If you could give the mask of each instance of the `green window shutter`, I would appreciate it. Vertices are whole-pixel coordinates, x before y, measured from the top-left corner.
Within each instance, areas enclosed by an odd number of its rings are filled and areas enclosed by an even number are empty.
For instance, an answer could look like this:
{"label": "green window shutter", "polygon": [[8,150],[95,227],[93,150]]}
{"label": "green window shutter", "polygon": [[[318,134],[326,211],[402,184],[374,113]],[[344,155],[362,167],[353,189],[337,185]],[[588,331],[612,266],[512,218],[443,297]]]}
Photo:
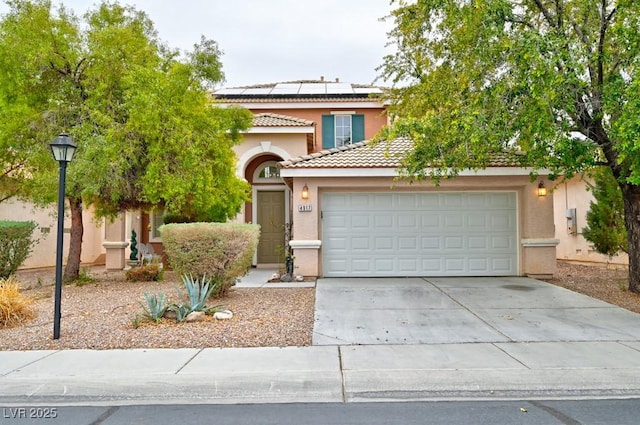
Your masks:
{"label": "green window shutter", "polygon": [[365,139],[364,124],[364,115],[352,115],[352,142],[354,143],[362,141]]}
{"label": "green window shutter", "polygon": [[326,149],[335,147],[335,138],[334,117],[331,115],[322,115],[322,148]]}

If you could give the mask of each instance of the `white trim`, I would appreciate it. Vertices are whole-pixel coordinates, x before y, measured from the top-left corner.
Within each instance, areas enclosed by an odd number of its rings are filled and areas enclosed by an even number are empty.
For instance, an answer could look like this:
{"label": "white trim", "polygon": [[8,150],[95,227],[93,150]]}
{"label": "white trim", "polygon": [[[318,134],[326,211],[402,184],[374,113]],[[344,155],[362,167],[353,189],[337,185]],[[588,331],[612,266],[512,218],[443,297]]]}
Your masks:
{"label": "white trim", "polygon": [[555,247],[560,243],[560,239],[550,238],[531,238],[527,239],[522,239],[520,244],[524,247]]}
{"label": "white trim", "polygon": [[309,126],[299,127],[253,127],[246,131],[241,132],[243,133],[248,134],[306,134],[314,132],[314,126]]}
{"label": "white trim", "polygon": [[285,150],[277,146],[270,143],[261,142],[260,146],[257,146],[248,150],[239,157],[236,168],[236,176],[244,179],[244,171],[248,163],[254,158],[266,152],[272,153],[279,156],[284,160],[288,159],[293,156]]}
{"label": "white trim", "polygon": [[102,243],[102,246],[106,249],[123,249],[129,246],[129,242],[116,242],[106,241]]}
{"label": "white trim", "polygon": [[[381,177],[399,177],[398,170],[393,168],[282,168],[280,173],[281,177]],[[486,169],[474,170],[464,170],[458,173],[458,176],[520,176],[529,175],[534,172],[541,176],[550,174],[550,170],[537,170],[533,168],[509,167],[491,167]]]}
{"label": "white trim", "polygon": [[264,152],[269,152],[271,147],[272,143],[271,141],[261,141],[260,144],[261,145]]}
{"label": "white trim", "polygon": [[330,111],[330,115],[356,115],[356,111]]}
{"label": "white trim", "polygon": [[289,242],[289,246],[293,249],[319,249],[321,246],[321,240],[290,240]]}
{"label": "white trim", "polygon": [[[290,189],[286,185],[282,184],[280,185],[266,185],[252,186],[252,222],[257,224],[257,216],[258,202],[257,195],[259,191],[284,191],[285,209],[285,224],[291,223],[290,208]],[[257,265],[257,246],[253,256],[252,265]]]}

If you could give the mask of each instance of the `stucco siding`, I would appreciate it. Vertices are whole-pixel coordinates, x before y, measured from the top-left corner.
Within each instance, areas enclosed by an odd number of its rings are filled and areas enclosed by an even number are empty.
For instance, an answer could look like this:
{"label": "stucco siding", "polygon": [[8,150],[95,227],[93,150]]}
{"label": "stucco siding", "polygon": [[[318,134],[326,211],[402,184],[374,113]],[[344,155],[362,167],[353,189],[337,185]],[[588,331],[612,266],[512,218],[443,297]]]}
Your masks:
{"label": "stucco siding", "polygon": [[[39,226],[34,232],[34,238],[39,240],[34,249],[21,268],[55,267],[57,236],[57,207],[50,207],[45,209],[35,208],[31,203],[25,203],[15,200],[10,200],[0,203],[0,219],[4,220],[27,221],[34,221]],[[83,215],[84,230],[82,247],[81,262],[90,264],[103,262],[102,254],[105,252],[102,245],[104,231],[103,220],[96,223],[91,210],[84,210]],[[68,255],[71,220],[67,213],[65,220],[65,231],[63,240],[64,258],[65,263]]]}
{"label": "stucco siding", "polygon": [[[552,195],[555,206],[554,219],[556,230],[555,236],[560,242],[556,251],[557,259],[581,262],[610,263],[624,265],[628,264],[628,257],[624,253],[611,257],[596,252],[591,243],[584,238],[582,231],[587,226],[586,215],[590,208],[590,204],[594,199],[592,193],[587,190],[588,184],[580,177],[560,182],[555,184]],[[570,227],[570,223],[567,217],[574,208],[576,221],[574,228]]]}
{"label": "stucco siding", "polygon": [[[473,177],[459,177],[449,180],[443,180],[441,185],[437,187],[427,182],[418,182],[411,184],[386,178],[373,177],[369,178],[294,178],[293,197],[293,229],[294,241],[322,240],[322,192],[357,192],[414,191],[422,192],[437,191],[511,191],[516,193],[518,214],[518,275],[552,275],[555,271],[555,257],[553,211],[553,202],[550,196],[538,197],[536,189],[538,182],[531,183],[529,176],[477,176]],[[305,275],[322,275],[322,245],[313,256],[308,248],[304,250],[304,262],[295,251],[298,272]],[[310,195],[308,200],[301,200],[300,193],[305,184],[309,189]],[[310,205],[311,211],[300,212],[300,205]],[[526,239],[527,243],[519,243]]]}

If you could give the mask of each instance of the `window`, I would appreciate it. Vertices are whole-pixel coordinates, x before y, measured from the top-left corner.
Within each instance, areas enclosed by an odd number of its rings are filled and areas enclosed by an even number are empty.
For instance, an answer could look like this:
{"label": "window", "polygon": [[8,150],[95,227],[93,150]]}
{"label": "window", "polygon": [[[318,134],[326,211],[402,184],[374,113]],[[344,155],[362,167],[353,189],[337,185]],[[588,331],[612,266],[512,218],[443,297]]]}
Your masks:
{"label": "window", "polygon": [[164,208],[156,208],[149,213],[149,242],[161,242],[161,237],[160,233],[158,229],[163,223]]}
{"label": "window", "polygon": [[343,113],[334,113],[334,114],[322,116],[322,147],[326,149],[328,148],[339,147],[364,140],[364,115]]}
{"label": "window", "polygon": [[261,179],[268,179],[277,178],[280,176],[279,169],[274,165],[270,165],[263,167],[259,174],[258,178]]}
{"label": "window", "polygon": [[282,183],[280,176],[280,169],[275,161],[269,161],[262,164],[255,170],[253,182],[257,182],[266,183],[268,182],[273,183]]}
{"label": "window", "polygon": [[338,115],[334,117],[335,127],[335,146],[338,147],[342,146],[346,144],[350,144],[352,139],[351,116],[349,115]]}

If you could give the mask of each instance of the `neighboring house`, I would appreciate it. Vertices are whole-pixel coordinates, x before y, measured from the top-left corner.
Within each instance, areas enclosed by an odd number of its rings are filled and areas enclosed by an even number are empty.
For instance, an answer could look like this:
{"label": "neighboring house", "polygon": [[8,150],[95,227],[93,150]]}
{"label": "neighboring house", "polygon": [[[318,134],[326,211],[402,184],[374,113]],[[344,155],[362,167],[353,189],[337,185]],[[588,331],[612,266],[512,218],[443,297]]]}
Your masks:
{"label": "neighboring house", "polygon": [[[37,224],[38,228],[34,230],[33,238],[39,241],[35,246],[32,253],[20,268],[30,268],[51,267],[55,266],[57,238],[57,210],[55,205],[45,209],[37,208],[31,204],[12,199],[0,204],[0,220],[27,221],[33,221]],[[104,233],[104,226],[95,222],[91,210],[85,210],[83,214],[84,229],[81,258],[82,263],[89,264],[104,264],[105,259],[102,244]],[[63,246],[65,253],[63,258],[66,262],[69,245],[69,239],[71,222],[70,217],[66,217],[65,224],[65,232],[63,240]]]}
{"label": "neighboring house", "polygon": [[590,208],[590,204],[594,199],[592,194],[588,189],[588,184],[593,184],[593,181],[585,181],[580,175],[571,179],[554,184],[553,194],[555,214],[556,238],[560,241],[557,249],[557,258],[562,260],[575,261],[587,263],[604,263],[622,265],[628,265],[628,256],[624,253],[611,257],[596,252],[592,244],[583,237],[582,232],[587,225],[586,215]]}

